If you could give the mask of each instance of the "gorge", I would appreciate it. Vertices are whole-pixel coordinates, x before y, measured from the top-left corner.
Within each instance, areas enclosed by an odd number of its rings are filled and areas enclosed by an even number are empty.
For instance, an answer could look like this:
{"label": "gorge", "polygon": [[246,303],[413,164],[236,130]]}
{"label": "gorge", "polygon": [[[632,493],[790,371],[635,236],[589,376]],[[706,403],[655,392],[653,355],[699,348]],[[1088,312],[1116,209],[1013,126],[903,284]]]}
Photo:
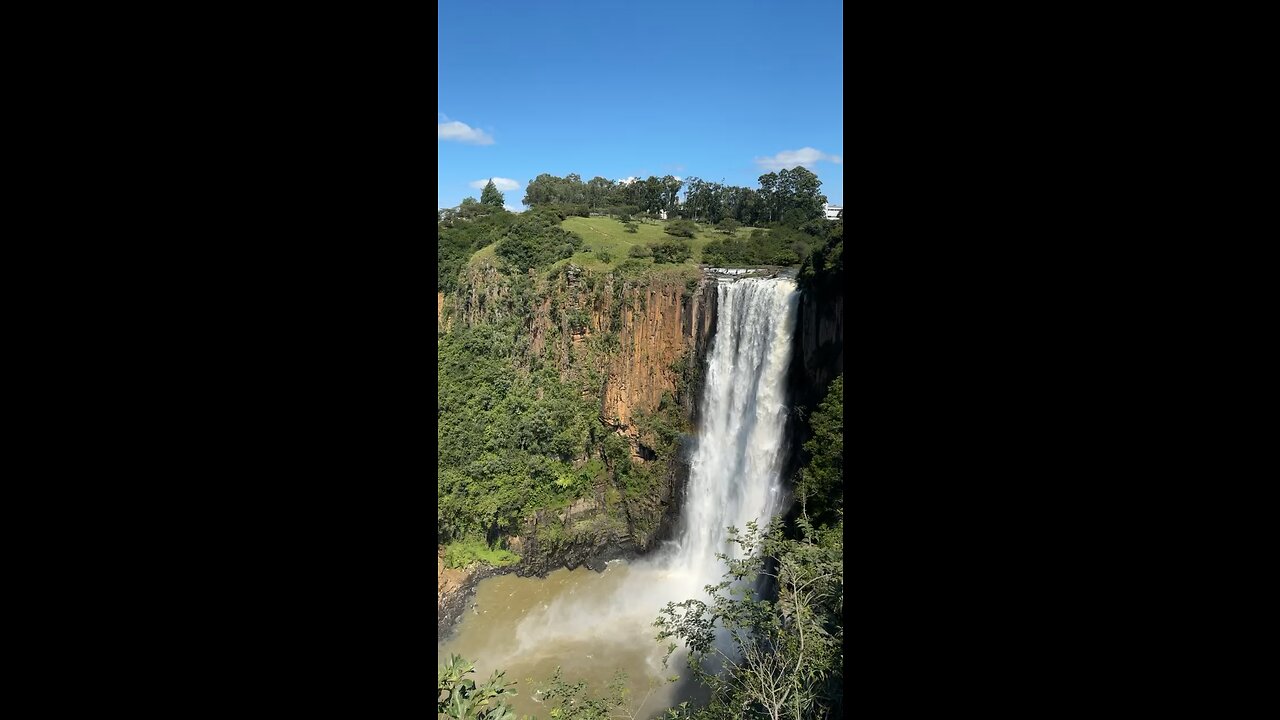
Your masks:
{"label": "gorge", "polygon": [[[691,600],[716,603],[703,589],[720,581],[726,569],[717,553],[730,552],[727,529],[780,517],[787,542],[812,542],[812,526],[797,524],[805,497],[827,548],[837,547],[843,493],[840,432],[843,348],[841,232],[839,223],[799,268],[700,266],[696,261],[612,260],[606,252],[622,224],[607,217],[562,218],[561,229],[586,233],[587,246],[548,267],[521,270],[483,246],[438,290],[439,408],[438,665],[457,655],[473,661],[481,678],[500,670],[522,687],[511,708],[544,718],[553,706],[546,681],[559,671],[568,682],[585,681],[598,695],[621,670],[635,717],[650,717],[687,699],[708,700],[706,678],[689,675],[681,649],[664,665],[668,644],[656,642],[655,620],[668,604]],[[830,637],[838,636],[838,595],[831,595],[817,613]],[[556,227],[537,219],[553,243]]]}

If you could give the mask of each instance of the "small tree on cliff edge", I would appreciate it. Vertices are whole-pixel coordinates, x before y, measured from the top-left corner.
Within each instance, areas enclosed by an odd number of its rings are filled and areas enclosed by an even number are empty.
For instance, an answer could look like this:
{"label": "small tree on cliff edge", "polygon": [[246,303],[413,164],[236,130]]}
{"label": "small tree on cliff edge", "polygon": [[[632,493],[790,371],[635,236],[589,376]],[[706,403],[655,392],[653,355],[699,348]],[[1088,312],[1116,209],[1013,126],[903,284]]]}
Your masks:
{"label": "small tree on cliff edge", "polygon": [[504,207],[504,194],[498,190],[492,179],[490,179],[483,189],[480,203],[498,208]]}

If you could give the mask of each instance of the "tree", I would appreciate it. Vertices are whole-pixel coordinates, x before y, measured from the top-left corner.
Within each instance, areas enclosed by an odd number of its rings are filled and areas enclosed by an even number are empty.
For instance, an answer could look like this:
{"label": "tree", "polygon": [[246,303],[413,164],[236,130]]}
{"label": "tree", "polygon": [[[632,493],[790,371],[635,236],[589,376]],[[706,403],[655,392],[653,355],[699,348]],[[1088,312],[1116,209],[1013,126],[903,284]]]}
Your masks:
{"label": "tree", "polygon": [[582,246],[582,238],[575,233],[565,230],[559,226],[560,217],[551,211],[533,210],[522,214],[512,223],[505,237],[496,245],[495,253],[510,266],[522,273],[531,268],[542,267],[571,256]]}
{"label": "tree", "polygon": [[780,217],[779,206],[778,185],[779,179],[777,174],[772,172],[759,176],[758,181],[760,188],[759,195],[763,203],[766,219],[771,222],[776,218]]}
{"label": "tree", "polygon": [[692,254],[692,249],[688,243],[677,239],[671,238],[652,245],[651,247],[655,264],[662,263],[679,264],[690,258]]}
{"label": "tree", "polygon": [[492,179],[490,179],[483,189],[480,202],[485,205],[501,209],[504,205],[504,194],[498,190]]}
{"label": "tree", "polygon": [[805,467],[800,471],[798,485],[799,501],[807,514],[819,522],[836,522],[843,510],[843,376],[840,375],[832,382],[822,403],[808,418],[812,436],[802,447],[809,459]]}
{"label": "tree", "polygon": [[[842,527],[817,530],[803,516],[797,521],[800,539],[785,539],[780,521],[762,535],[753,521],[744,534],[730,527],[730,543],[740,546],[743,557],[735,560],[724,554],[716,555],[727,567],[722,583],[710,587],[710,603],[695,599],[668,604],[654,624],[661,629],[658,638],[680,640],[689,649],[688,666],[696,678],[713,691],[707,717],[828,718],[843,717],[843,667],[842,644],[843,582]],[[761,598],[759,581],[766,578],[777,590],[777,603]],[[668,660],[678,644],[668,644]]]}
{"label": "tree", "polygon": [[560,179],[544,172],[526,185],[526,193],[523,199],[524,204],[531,207],[542,204],[551,203],[557,200],[556,186]]}
{"label": "tree", "polygon": [[665,187],[664,182],[655,176],[651,176],[644,181],[640,205],[643,210],[647,212],[655,212],[663,208],[663,194]]}
{"label": "tree", "polygon": [[602,177],[596,176],[586,183],[586,192],[587,204],[592,208],[596,208],[607,207],[610,203],[611,199],[611,195],[614,185],[612,181]]}
{"label": "tree", "polygon": [[660,195],[661,205],[661,209],[669,211],[674,211],[679,203],[678,193],[683,185],[683,182],[670,175],[662,177],[662,191]]}
{"label": "tree", "polygon": [[823,218],[823,206],[828,200],[820,191],[821,180],[813,173],[801,165],[789,170],[782,170],[779,174],[779,192],[782,197],[782,211],[779,216],[785,218],[784,213],[790,211],[795,213],[795,219],[789,223],[797,227],[806,220],[819,220]]}

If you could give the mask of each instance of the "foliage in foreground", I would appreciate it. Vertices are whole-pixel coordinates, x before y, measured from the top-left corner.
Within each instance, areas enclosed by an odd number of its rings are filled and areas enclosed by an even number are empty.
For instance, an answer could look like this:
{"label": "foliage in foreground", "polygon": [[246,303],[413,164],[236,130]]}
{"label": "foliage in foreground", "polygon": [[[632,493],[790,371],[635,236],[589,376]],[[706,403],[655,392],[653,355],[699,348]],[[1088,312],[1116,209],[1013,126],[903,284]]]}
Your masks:
{"label": "foliage in foreground", "polygon": [[485,684],[477,686],[475,680],[465,676],[475,673],[474,662],[466,661],[454,654],[448,663],[439,671],[437,716],[459,720],[517,720],[517,716],[505,700],[517,693],[511,687],[514,683],[503,682],[504,673],[496,671]]}
{"label": "foliage in foreground", "polygon": [[[803,516],[798,522],[802,536],[795,540],[784,537],[780,522],[763,535],[752,522],[745,533],[730,529],[731,542],[740,546],[744,555],[740,560],[718,553],[728,569],[722,582],[707,589],[713,593],[710,603],[694,599],[668,604],[655,624],[660,628],[659,639],[677,638],[689,649],[688,666],[698,680],[712,690],[712,699],[699,717],[780,718],[819,718],[842,717],[843,687],[843,567],[841,527],[819,532]],[[778,588],[776,603],[760,597],[757,581],[765,577]]]}
{"label": "foliage in foreground", "polygon": [[[515,712],[506,702],[516,692],[510,688],[515,684],[502,681],[504,674],[496,671],[486,684],[478,687],[466,675],[475,672],[473,663],[454,654],[439,673],[437,716],[457,720],[517,720]],[[619,672],[608,686],[608,693],[598,697],[591,695],[586,682],[568,683],[563,679],[561,669],[557,667],[552,677],[533,695],[548,708],[548,717],[554,720],[613,720],[623,718],[634,720],[648,716],[641,714],[650,694],[636,701],[626,686],[626,675]],[[682,703],[679,707],[666,712],[668,718],[679,718],[689,703]],[[524,715],[519,720],[534,720],[533,716]]]}

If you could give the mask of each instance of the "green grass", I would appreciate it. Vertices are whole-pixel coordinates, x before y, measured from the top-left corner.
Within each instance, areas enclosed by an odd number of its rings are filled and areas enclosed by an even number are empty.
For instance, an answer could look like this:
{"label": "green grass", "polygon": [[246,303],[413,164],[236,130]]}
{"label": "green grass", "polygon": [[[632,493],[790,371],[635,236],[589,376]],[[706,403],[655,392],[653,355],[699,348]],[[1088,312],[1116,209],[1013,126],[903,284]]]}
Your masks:
{"label": "green grass", "polygon": [[464,568],[478,561],[496,567],[502,567],[516,564],[521,560],[520,556],[506,550],[489,548],[485,542],[478,540],[469,540],[450,543],[445,550],[445,562],[448,567],[455,568]]}
{"label": "green grass", "polygon": [[[666,221],[648,222],[637,222],[637,233],[626,233],[622,223],[614,218],[604,217],[583,218],[574,216],[563,220],[561,226],[580,235],[584,241],[582,249],[569,258],[556,263],[550,268],[553,270],[569,263],[594,271],[606,271],[631,258],[627,254],[631,247],[656,243],[674,237],[663,232]],[[713,229],[710,225],[698,224],[698,229],[693,239],[680,238],[688,241],[693,251],[691,258],[681,265],[694,268],[702,261],[702,250],[710,241],[729,237]],[[486,259],[497,263],[496,242],[474,253],[468,263],[473,266]],[[732,236],[740,239],[748,237],[755,227],[741,227]],[[603,250],[612,256],[609,263],[601,261],[598,254]],[[646,265],[653,266],[653,259],[646,258],[639,261]],[[680,267],[673,265],[658,265],[669,268]]]}
{"label": "green grass", "polygon": [[[604,217],[571,217],[562,222],[562,227],[579,234],[585,240],[582,250],[556,266],[570,262],[591,270],[604,270],[612,268],[629,259],[628,252],[632,246],[651,244],[674,237],[664,233],[665,221],[637,223],[637,233],[626,233],[622,223],[616,219]],[[699,229],[690,243],[694,253],[684,265],[695,267],[701,262],[702,248],[713,240],[725,238],[724,234],[714,230],[710,226],[698,225]],[[754,228],[745,227],[739,229],[734,236],[739,238],[748,237]],[[597,255],[602,249],[613,255],[609,263],[602,262]],[[643,259],[644,263],[652,265],[652,259]]]}
{"label": "green grass", "polygon": [[499,262],[496,256],[496,241],[474,253],[467,263],[470,265],[474,265],[478,263],[483,259],[487,259],[495,263]]}

